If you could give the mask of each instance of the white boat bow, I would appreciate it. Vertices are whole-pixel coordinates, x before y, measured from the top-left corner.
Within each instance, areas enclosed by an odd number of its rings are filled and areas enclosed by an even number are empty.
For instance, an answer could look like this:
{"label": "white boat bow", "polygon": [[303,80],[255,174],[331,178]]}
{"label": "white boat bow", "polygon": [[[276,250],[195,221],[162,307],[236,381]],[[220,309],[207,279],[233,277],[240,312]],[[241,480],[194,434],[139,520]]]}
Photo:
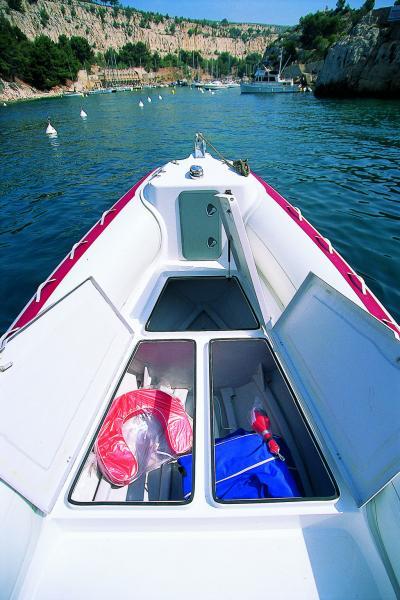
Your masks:
{"label": "white boat bow", "polygon": [[[108,210],[47,278],[0,341],[0,395],[2,406],[0,453],[1,563],[0,588],[5,598],[122,598],[131,595],[149,598],[214,597],[217,592],[228,598],[255,597],[265,592],[281,598],[395,598],[399,590],[400,569],[399,332],[396,322],[331,244],[300,212],[257,175],[241,176],[233,168],[207,154],[199,135],[192,156],[176,159],[149,173]],[[186,429],[193,427],[192,453],[181,456],[159,446],[158,464],[124,483],[115,484],[106,476],[108,465],[99,462],[99,438],[117,405],[120,419],[138,409],[140,390],[149,388],[174,398],[186,415]],[[285,463],[276,455],[224,475],[218,474],[218,444],[258,439],[249,416],[255,406],[267,413]],[[285,474],[292,492],[274,494],[272,486],[233,494],[220,485],[260,466],[262,462]],[[130,434],[115,422],[129,463]]]}

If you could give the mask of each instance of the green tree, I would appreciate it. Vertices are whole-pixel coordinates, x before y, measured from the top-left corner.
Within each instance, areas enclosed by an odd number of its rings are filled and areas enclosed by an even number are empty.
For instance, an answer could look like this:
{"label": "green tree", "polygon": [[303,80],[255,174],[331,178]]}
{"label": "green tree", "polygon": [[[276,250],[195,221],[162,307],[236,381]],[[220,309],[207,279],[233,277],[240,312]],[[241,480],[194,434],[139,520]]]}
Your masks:
{"label": "green tree", "polygon": [[17,11],[23,13],[25,12],[22,4],[22,0],[7,0],[7,5],[8,3],[9,8]]}
{"label": "green tree", "polygon": [[154,70],[155,71],[159,71],[157,70],[161,67],[162,61],[161,56],[156,52],[153,54],[152,61],[152,66]]}
{"label": "green tree", "polygon": [[0,75],[7,80],[12,80],[16,77],[23,79],[27,76],[30,55],[30,43],[26,37],[17,27],[13,26],[0,14]]}
{"label": "green tree", "polygon": [[51,40],[47,36],[41,35],[34,40],[31,46],[28,82],[40,89],[48,89],[65,82],[68,78],[76,76],[76,71],[72,72],[65,53]]}
{"label": "green tree", "polygon": [[284,55],[288,57],[290,63],[295,62],[298,58],[298,52],[296,43],[294,39],[288,38],[287,40],[286,38],[282,44],[282,47],[284,51]]}
{"label": "green tree", "polygon": [[49,19],[49,16],[47,12],[44,8],[41,8],[39,13],[41,25],[44,27],[46,27],[48,23]]}
{"label": "green tree", "polygon": [[300,31],[301,29],[300,41],[303,48],[307,50],[314,50],[316,47],[316,40],[318,39],[319,46],[321,41],[320,38],[325,38],[329,39],[330,44],[334,42],[340,33],[346,27],[346,22],[342,16],[334,12],[336,11],[319,11],[316,13],[307,15],[300,19]]}
{"label": "green tree", "polygon": [[109,62],[113,62],[114,58],[118,66],[124,67],[133,66],[141,66],[149,70],[153,67],[153,57],[147,46],[143,42],[131,43],[129,42],[122,47],[118,53],[112,50],[108,50],[105,54],[105,59]]}
{"label": "green tree", "polygon": [[374,9],[375,4],[375,0],[366,0],[361,8],[362,11],[365,12],[369,12]]}
{"label": "green tree", "polygon": [[72,51],[78,61],[82,65],[93,62],[94,56],[93,52],[88,42],[85,38],[78,36],[72,36],[69,41]]}

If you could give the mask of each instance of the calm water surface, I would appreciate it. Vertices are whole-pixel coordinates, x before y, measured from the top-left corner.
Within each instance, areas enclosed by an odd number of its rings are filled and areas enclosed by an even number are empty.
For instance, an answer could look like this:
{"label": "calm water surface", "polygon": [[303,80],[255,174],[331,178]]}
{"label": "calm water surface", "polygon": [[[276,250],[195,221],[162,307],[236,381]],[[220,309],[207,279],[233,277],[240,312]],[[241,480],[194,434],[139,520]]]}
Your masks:
{"label": "calm water surface", "polygon": [[[178,89],[175,96],[168,90],[162,90],[163,101],[158,100],[158,90],[148,91],[154,101],[140,109],[137,103],[148,95],[137,92],[31,102],[0,108],[0,332],[4,331],[41,283],[74,244],[123,193],[152,168],[174,158],[182,158],[190,153],[195,130],[202,130],[220,150],[230,158],[248,158],[252,168],[302,211],[362,276],[395,318],[400,319],[400,102],[316,100],[312,95],[241,96],[236,88],[210,95],[189,89]],[[48,114],[59,134],[57,139],[50,139],[44,134]],[[86,121],[79,119],[81,104],[89,115]]]}

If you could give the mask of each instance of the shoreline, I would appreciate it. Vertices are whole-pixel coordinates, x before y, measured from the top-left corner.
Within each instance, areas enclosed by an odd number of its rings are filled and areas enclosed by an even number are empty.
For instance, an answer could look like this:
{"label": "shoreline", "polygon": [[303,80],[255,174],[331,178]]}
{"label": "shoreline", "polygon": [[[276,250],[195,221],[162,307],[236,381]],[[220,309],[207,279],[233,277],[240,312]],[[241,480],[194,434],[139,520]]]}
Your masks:
{"label": "shoreline", "polygon": [[59,93],[50,95],[48,94],[31,96],[27,97],[22,97],[9,99],[0,95],[0,104],[5,103],[8,105],[21,103],[32,102],[45,99],[57,99],[62,97],[64,93]]}
{"label": "shoreline", "polygon": [[61,87],[55,88],[47,92],[39,90],[20,80],[12,82],[0,79],[0,103],[13,104],[19,102],[24,102],[43,99],[58,98],[62,96],[65,90]]}

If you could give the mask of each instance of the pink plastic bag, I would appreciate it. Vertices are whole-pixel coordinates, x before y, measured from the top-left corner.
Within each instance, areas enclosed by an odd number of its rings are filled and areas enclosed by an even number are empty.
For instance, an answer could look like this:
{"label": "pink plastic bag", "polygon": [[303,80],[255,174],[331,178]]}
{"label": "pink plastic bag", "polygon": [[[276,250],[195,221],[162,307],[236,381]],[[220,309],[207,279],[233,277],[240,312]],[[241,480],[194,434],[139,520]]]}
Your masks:
{"label": "pink plastic bag", "polygon": [[192,444],[193,433],[190,420],[179,400],[163,391],[154,389],[140,389],[122,395],[114,400],[99,433],[95,445],[95,452],[99,468],[105,478],[115,485],[123,486],[129,484],[145,472],[156,468],[166,461],[190,451]]}

